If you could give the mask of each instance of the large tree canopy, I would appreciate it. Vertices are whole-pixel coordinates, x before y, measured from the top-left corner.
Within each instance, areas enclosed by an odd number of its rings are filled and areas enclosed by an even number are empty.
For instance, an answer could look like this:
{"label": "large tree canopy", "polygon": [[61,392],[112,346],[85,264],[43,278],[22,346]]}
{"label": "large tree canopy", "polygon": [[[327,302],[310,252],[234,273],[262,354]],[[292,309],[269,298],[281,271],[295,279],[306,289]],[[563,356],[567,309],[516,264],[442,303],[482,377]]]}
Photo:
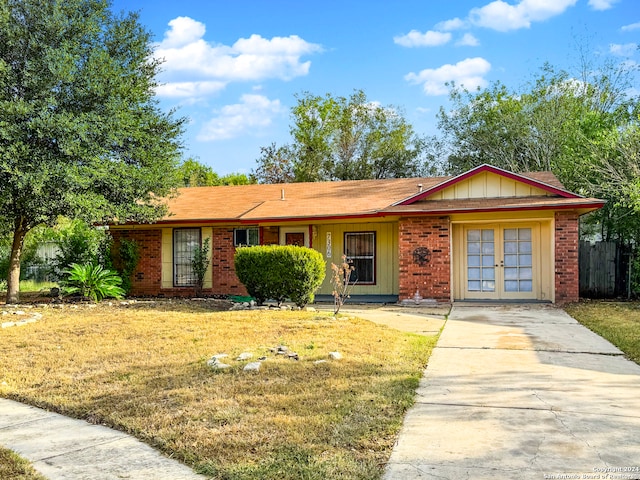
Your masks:
{"label": "large tree canopy", "polygon": [[7,300],[14,303],[18,299],[19,261],[24,235],[37,224],[54,223],[58,215],[77,216],[92,222],[111,220],[151,220],[162,214],[162,208],[153,200],[170,193],[175,176],[168,174],[175,166],[179,157],[183,120],[161,111],[154,96],[159,61],[154,59],[150,34],[140,25],[137,14],[114,16],[109,0],[0,0],[0,216],[0,221],[14,231]]}
{"label": "large tree canopy", "polygon": [[417,176],[429,168],[424,158],[425,141],[418,137],[397,109],[370,102],[362,91],[356,91],[349,98],[327,95],[323,97],[307,93],[297,96],[297,105],[292,108],[291,114],[293,122],[291,128],[292,144],[278,147],[274,144],[262,148],[262,153],[256,173],[258,180],[265,183],[366,179]]}

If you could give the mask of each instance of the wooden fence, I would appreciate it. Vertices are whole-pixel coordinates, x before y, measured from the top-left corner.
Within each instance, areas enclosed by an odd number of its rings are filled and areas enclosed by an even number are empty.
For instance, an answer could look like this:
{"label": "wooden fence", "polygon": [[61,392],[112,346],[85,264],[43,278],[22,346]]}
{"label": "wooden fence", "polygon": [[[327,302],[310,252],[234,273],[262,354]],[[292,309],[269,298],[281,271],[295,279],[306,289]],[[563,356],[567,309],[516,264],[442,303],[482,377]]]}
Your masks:
{"label": "wooden fence", "polygon": [[597,298],[627,297],[630,250],[617,242],[601,242],[591,243],[587,241],[580,241],[579,252],[579,284],[581,297]]}

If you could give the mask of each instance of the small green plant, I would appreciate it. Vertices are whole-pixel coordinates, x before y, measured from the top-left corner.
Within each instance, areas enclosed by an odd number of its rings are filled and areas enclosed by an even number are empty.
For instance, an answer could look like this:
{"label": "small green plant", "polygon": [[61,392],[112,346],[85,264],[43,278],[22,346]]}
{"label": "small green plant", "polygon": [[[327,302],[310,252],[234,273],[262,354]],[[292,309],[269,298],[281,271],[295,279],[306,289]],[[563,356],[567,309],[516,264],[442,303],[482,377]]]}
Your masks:
{"label": "small green plant", "polygon": [[125,238],[120,239],[119,254],[121,267],[122,285],[123,290],[128,294],[131,290],[131,279],[140,259],[140,247],[137,241]]}
{"label": "small green plant", "polygon": [[333,285],[334,309],[334,315],[338,314],[340,309],[349,297],[352,290],[356,282],[350,282],[350,280],[354,267],[348,264],[346,255],[342,255],[342,264],[338,265],[331,263],[332,273],[331,284]]}
{"label": "small green plant", "polygon": [[209,251],[210,253],[210,238],[208,237],[203,241],[201,246],[195,249],[191,263],[195,279],[195,290],[196,296],[200,296],[202,293],[206,274],[210,260]]}
{"label": "small green plant", "polygon": [[114,298],[119,299],[125,296],[125,291],[121,288],[122,280],[114,271],[104,269],[101,265],[89,264],[72,264],[69,269],[64,271],[67,276],[63,283],[65,293],[69,294],[78,293],[84,297],[88,297],[95,302],[99,302],[105,298]]}

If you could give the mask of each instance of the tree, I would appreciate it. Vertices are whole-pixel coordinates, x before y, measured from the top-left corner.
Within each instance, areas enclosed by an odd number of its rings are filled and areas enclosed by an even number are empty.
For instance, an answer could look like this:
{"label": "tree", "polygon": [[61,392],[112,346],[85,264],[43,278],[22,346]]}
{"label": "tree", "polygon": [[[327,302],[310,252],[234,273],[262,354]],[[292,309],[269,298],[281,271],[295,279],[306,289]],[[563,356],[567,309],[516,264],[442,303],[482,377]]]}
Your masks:
{"label": "tree", "polygon": [[[610,79],[623,77],[626,66],[610,66],[591,76],[584,72],[573,75],[545,64],[540,75],[522,91],[510,91],[498,81],[486,89],[473,92],[462,90],[453,85],[450,92],[451,107],[448,111],[441,107],[438,117],[439,127],[450,151],[444,168],[455,175],[485,162],[517,172],[552,170],[568,188],[579,190],[589,183],[584,181],[592,175],[594,146],[599,157],[608,146],[602,139],[611,135],[630,121],[630,108],[636,100],[627,98],[626,91]],[[583,71],[591,68],[585,65]]]}
{"label": "tree", "polygon": [[408,124],[398,109],[390,107],[384,107],[369,101],[363,91],[356,91],[348,98],[328,94],[323,97],[306,93],[297,96],[297,105],[293,107],[291,113],[293,121],[291,128],[293,144],[278,147],[274,144],[261,149],[262,155],[259,160],[256,175],[262,183],[340,180],[402,177],[419,175],[429,168],[423,153],[426,142],[415,134],[412,126]]}
{"label": "tree", "polygon": [[232,173],[221,177],[209,166],[203,164],[192,158],[188,158],[179,165],[176,172],[178,177],[178,182],[180,186],[187,187],[214,186],[225,185],[246,185],[256,182],[246,175],[241,173]]}
{"label": "tree", "polygon": [[149,221],[163,214],[164,206],[156,200],[171,193],[175,177],[172,173],[179,157],[184,119],[174,117],[174,112],[162,113],[154,94],[160,61],[154,58],[150,33],[139,23],[137,14],[112,14],[109,0],[0,0],[0,202],[1,222],[9,226],[13,235],[8,280],[7,303],[17,303],[21,256],[25,235],[37,225],[54,223],[59,214],[95,222],[136,220]]}
{"label": "tree", "polygon": [[266,147],[261,147],[261,156],[257,161],[259,166],[255,172],[255,176],[263,183],[275,184],[278,183],[290,183],[296,181],[294,169],[295,163],[295,155],[291,147],[287,145],[278,147],[273,143]]}

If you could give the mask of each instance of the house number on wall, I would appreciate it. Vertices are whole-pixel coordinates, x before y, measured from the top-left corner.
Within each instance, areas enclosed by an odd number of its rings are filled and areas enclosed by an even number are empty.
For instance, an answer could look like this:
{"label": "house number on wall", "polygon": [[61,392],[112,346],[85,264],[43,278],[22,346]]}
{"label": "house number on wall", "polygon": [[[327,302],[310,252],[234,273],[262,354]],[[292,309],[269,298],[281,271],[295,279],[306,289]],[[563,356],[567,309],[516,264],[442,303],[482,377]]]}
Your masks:
{"label": "house number on wall", "polygon": [[331,258],[332,256],[332,236],[331,232],[327,232],[326,237],[326,258]]}

